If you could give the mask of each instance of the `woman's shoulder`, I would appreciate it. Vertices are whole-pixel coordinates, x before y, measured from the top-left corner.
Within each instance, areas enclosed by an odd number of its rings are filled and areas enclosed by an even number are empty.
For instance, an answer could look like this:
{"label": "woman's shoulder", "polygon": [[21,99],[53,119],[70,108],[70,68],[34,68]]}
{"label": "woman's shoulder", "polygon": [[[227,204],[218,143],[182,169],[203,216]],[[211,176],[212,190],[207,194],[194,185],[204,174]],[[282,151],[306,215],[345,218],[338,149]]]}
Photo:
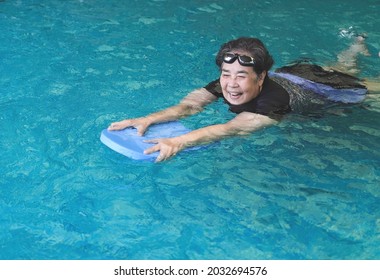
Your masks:
{"label": "woman's shoulder", "polygon": [[202,88],[204,88],[209,92],[215,95],[216,96],[221,97],[222,95],[222,91],[219,79],[215,79],[217,80],[212,81],[205,86]]}
{"label": "woman's shoulder", "polygon": [[289,94],[286,89],[274,80],[269,77],[266,77],[265,80],[262,91],[263,94],[260,94],[264,97],[269,98],[278,98],[282,97],[289,98]]}

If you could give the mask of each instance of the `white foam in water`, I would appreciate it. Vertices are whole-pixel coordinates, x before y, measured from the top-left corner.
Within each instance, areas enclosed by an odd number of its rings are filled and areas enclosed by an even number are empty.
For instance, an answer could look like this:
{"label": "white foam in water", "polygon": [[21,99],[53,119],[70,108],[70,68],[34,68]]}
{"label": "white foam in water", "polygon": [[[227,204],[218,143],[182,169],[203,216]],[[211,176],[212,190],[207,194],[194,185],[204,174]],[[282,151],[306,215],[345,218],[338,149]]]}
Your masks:
{"label": "white foam in water", "polygon": [[353,26],[348,27],[350,28],[346,28],[340,29],[339,35],[341,36],[339,37],[346,38],[352,38],[352,37],[357,35],[357,34],[354,29]]}

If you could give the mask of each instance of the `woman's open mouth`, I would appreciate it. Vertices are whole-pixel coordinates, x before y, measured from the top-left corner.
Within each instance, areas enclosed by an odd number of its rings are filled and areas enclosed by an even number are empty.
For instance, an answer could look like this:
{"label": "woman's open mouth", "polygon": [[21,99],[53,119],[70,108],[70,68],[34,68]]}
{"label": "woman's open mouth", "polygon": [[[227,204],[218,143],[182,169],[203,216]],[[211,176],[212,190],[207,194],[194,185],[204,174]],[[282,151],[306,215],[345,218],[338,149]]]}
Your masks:
{"label": "woman's open mouth", "polygon": [[237,99],[241,97],[243,93],[241,92],[228,92],[229,95],[231,99]]}

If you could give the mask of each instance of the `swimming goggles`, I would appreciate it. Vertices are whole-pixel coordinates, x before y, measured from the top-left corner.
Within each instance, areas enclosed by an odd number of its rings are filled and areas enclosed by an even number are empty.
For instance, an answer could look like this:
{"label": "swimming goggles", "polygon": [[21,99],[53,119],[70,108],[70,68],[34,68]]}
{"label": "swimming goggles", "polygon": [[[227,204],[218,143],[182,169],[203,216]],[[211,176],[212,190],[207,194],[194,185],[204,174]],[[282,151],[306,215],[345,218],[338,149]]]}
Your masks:
{"label": "swimming goggles", "polygon": [[237,58],[239,63],[239,64],[243,66],[253,66],[255,65],[255,61],[254,58],[246,55],[241,55],[234,53],[230,52],[226,52],[223,57],[223,61],[229,64],[232,64]]}

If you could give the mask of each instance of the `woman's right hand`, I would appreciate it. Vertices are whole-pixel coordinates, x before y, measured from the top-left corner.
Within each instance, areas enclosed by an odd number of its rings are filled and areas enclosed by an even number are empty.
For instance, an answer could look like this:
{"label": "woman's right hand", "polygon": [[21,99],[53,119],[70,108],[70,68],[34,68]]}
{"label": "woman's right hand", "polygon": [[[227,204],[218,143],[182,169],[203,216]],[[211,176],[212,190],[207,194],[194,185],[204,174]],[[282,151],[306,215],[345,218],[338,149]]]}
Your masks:
{"label": "woman's right hand", "polygon": [[142,117],[142,118],[131,119],[127,119],[122,121],[111,123],[109,127],[108,126],[108,130],[112,131],[117,130],[122,130],[129,127],[133,127],[137,129],[137,134],[141,136],[144,135],[145,132],[150,125],[151,124],[146,117]]}

